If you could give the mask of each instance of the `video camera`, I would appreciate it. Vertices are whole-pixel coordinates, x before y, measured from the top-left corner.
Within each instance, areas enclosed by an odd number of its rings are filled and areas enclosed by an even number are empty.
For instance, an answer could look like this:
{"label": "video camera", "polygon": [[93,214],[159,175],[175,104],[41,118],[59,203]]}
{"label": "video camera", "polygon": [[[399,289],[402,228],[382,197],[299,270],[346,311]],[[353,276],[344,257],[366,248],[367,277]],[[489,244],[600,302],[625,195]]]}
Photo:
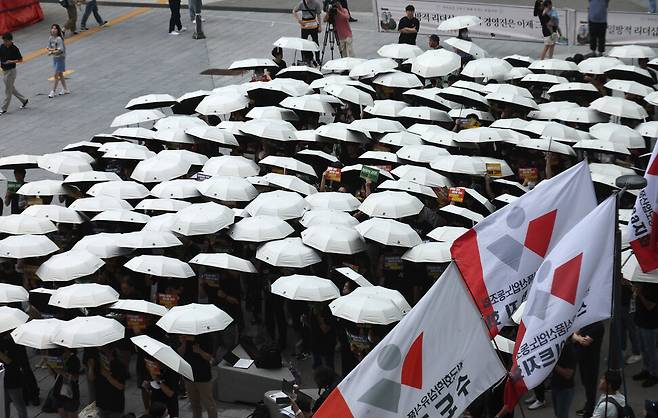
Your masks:
{"label": "video camera", "polygon": [[330,23],[333,23],[333,20],[337,13],[337,5],[339,1],[340,0],[324,0],[323,7],[323,11],[328,14]]}

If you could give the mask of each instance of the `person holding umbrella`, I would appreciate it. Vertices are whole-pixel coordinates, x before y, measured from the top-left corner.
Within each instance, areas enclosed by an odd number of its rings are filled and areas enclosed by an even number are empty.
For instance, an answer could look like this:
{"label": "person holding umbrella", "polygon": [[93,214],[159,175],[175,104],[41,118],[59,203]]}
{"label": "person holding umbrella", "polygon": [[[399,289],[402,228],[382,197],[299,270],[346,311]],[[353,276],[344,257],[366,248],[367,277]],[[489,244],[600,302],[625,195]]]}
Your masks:
{"label": "person holding umbrella", "polygon": [[176,351],[191,365],[194,378],[194,381],[185,379],[185,385],[187,394],[191,405],[193,418],[202,418],[202,406],[206,409],[209,418],[217,418],[218,416],[216,405],[212,393],[212,367],[213,359],[211,342],[207,335],[194,336],[190,335],[179,335],[180,345]]}
{"label": "person holding umbrella", "polygon": [[171,417],[179,417],[178,393],[179,375],[170,369],[166,367],[153,357],[146,355],[144,359],[145,366],[148,372],[147,377],[142,383],[142,387],[150,393],[150,405],[157,403],[165,404]]}
{"label": "person holding umbrella", "polygon": [[120,418],[124,412],[125,406],[125,398],[124,393],[127,376],[127,371],[125,367],[118,357],[117,353],[111,345],[106,345],[99,348],[98,361],[94,370],[90,371],[95,384],[96,402],[99,418]]}

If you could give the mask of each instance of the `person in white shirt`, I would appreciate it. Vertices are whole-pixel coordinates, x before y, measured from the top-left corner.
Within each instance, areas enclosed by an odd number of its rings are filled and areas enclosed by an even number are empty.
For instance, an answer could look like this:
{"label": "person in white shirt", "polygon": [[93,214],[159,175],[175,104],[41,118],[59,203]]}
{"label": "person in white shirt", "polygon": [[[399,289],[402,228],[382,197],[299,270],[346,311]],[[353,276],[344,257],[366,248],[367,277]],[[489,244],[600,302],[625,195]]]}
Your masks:
{"label": "person in white shirt", "polygon": [[620,409],[626,406],[625,395],[619,392],[622,382],[621,374],[617,371],[606,371],[600,382],[599,389],[603,392],[593,413],[592,418],[625,418],[620,415]]}

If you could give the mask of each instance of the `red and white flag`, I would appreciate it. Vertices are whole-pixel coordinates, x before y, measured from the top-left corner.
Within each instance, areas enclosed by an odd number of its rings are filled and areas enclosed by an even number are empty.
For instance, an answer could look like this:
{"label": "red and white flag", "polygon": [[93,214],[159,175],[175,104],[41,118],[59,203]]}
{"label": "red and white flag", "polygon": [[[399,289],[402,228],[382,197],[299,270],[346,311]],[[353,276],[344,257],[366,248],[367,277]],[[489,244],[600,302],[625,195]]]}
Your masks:
{"label": "red and white flag", "polygon": [[658,144],[656,144],[652,153],[645,176],[648,185],[641,191],[636,200],[632,215],[628,224],[630,244],[637,259],[639,265],[642,271],[646,273],[653,270],[658,269]]}
{"label": "red and white flag", "polygon": [[451,248],[452,255],[489,329],[491,337],[497,335],[501,327],[512,323],[510,318],[525,297],[535,274],[546,255],[560,239],[567,232],[596,206],[596,199],[587,162],[582,162],[549,180],[542,181],[531,191],[486,218],[456,240]]}
{"label": "red and white flag", "polygon": [[541,384],[554,368],[566,340],[574,331],[594,322],[610,317],[611,309],[615,230],[615,197],[610,197],[596,208],[572,229],[564,235],[557,245],[550,251],[538,270],[530,290],[518,332],[513,355],[513,363],[505,390],[505,403],[511,410],[525,392]]}
{"label": "red and white flag", "polygon": [[492,346],[481,318],[465,288],[457,268],[451,263],[444,273],[421,300],[333,391],[314,415],[315,418],[391,418],[458,417],[465,408],[481,394],[504,377],[506,372]]}

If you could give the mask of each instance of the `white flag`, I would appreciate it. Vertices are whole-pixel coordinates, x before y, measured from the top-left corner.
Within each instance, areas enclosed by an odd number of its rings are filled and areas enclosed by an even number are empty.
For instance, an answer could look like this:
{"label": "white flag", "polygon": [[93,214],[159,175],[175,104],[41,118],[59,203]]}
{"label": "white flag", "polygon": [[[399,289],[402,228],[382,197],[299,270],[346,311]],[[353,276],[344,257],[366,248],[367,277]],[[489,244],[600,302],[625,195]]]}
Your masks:
{"label": "white flag", "polygon": [[524,299],[536,272],[546,255],[564,235],[568,231],[596,206],[596,199],[587,162],[582,162],[549,180],[542,181],[536,188],[484,219],[454,242],[451,253],[488,327],[493,338],[502,326],[512,324],[510,318]]}
{"label": "white flag", "polygon": [[451,263],[444,273],[421,300],[402,320],[362,361],[334,390],[314,415],[315,418],[389,418],[458,417],[469,404],[503,377],[506,372],[492,346],[481,318],[465,288],[457,268]]}
{"label": "white flag", "polygon": [[520,396],[528,390],[537,386],[546,379],[556,364],[565,341],[574,331],[594,322],[610,317],[612,288],[615,227],[615,197],[610,197],[595,209],[564,236],[546,258],[538,270],[531,288],[518,332],[513,355],[513,364],[505,393],[506,406],[513,407]]}

